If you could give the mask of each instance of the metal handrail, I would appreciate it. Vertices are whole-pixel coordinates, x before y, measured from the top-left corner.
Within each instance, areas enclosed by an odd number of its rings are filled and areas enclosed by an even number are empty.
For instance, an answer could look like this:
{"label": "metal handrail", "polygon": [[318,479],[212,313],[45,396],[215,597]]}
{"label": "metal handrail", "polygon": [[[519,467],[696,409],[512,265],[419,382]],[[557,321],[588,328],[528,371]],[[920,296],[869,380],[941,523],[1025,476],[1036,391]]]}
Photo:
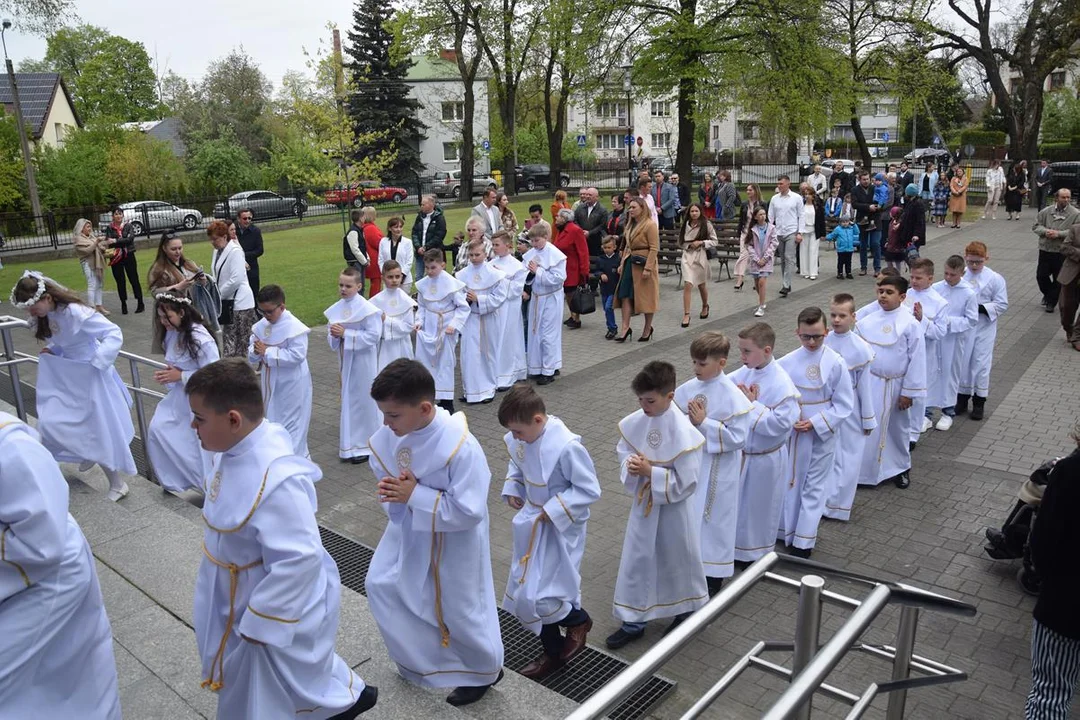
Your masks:
{"label": "metal handrail", "polygon": [[[812,627],[797,627],[795,644],[783,648],[794,650],[806,667],[790,670],[791,684],[764,717],[770,718],[807,717],[809,700],[848,651],[862,647],[855,643],[887,604],[901,604],[901,625],[895,650],[892,682],[873,685],[859,697],[855,709],[868,707],[875,694],[892,689],[887,717],[891,720],[902,717],[906,686],[897,682],[907,677],[912,665],[914,639],[919,609],[925,609],[963,617],[975,616],[977,609],[971,604],[898,582],[884,581],[803,558],[770,552],[728,583],[704,606],[664,636],[638,659],[567,716],[567,720],[594,720],[605,715],[762,580],[800,587],[800,610],[810,612],[824,600],[855,609],[852,615],[823,648],[817,649],[817,630],[811,618],[807,620]],[[820,584],[810,581],[812,597],[803,602],[809,578],[800,583],[770,571],[780,564],[871,587],[869,595],[861,601],[821,589]],[[760,641],[700,699],[685,717],[694,717],[713,701],[748,667],[772,665],[756,657],[760,652],[781,647]],[[962,672],[934,662],[942,676],[932,680],[942,682],[966,678]],[[831,687],[829,693],[848,700],[856,696]],[[919,658],[918,670],[926,660]],[[854,709],[848,717],[858,717]],[[800,611],[800,624],[805,619]]]}

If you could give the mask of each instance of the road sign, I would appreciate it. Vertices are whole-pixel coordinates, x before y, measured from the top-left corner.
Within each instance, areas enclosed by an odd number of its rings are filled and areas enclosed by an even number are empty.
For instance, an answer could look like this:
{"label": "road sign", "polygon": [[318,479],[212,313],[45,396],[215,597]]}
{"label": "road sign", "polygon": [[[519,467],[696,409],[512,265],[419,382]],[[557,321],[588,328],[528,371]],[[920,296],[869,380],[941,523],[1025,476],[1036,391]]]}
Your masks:
{"label": "road sign", "polygon": [[638,146],[643,146],[643,136],[638,136],[636,141]]}
{"label": "road sign", "polygon": [[941,139],[939,135],[934,135],[932,139],[932,144],[934,145],[938,145],[941,143]]}
{"label": "road sign", "polygon": [[883,133],[882,137],[885,142],[888,142],[890,138],[890,134],[887,131]]}
{"label": "road sign", "polygon": [[491,147],[491,143],[488,139],[484,139],[481,144],[482,145],[482,149],[486,152],[490,151]]}
{"label": "road sign", "polygon": [[634,136],[630,134],[629,134],[624,137],[624,145],[629,146],[633,144],[634,140]]}
{"label": "road sign", "polygon": [[580,133],[577,137],[577,145],[579,148],[583,148],[587,145],[587,140],[586,135]]}

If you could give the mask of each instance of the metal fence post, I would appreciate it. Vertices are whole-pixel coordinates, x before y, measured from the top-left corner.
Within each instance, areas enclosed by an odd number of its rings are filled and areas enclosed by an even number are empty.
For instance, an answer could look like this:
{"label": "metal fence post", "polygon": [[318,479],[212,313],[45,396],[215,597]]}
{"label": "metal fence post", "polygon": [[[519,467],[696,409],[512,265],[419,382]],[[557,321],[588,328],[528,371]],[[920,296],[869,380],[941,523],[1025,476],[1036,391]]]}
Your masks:
{"label": "metal fence post", "polygon": [[[795,633],[792,667],[792,680],[796,677],[810,662],[818,651],[822,604],[822,591],[825,579],[816,575],[806,575],[801,578]],[[809,720],[812,707],[812,695],[796,712],[793,717],[799,720]]]}
{"label": "metal fence post", "polygon": [[[18,364],[12,364],[8,366],[8,370],[11,380],[16,412],[17,416],[24,422],[27,422],[27,413],[24,400],[22,395]],[[13,342],[11,336],[10,328],[6,327],[0,329],[0,336],[2,338],[5,360],[10,361],[15,360],[15,354]]]}
{"label": "metal fence post", "polygon": [[[914,649],[919,612],[918,607],[908,606],[902,606],[895,644],[895,654],[891,679],[895,681],[910,678],[910,667]],[[902,720],[905,710],[907,689],[898,689],[889,694],[886,716],[886,720]]]}
{"label": "metal fence post", "polygon": [[57,225],[55,215],[52,209],[51,209],[46,212],[45,220],[51,243],[54,249],[58,248],[59,242],[58,238]]}
{"label": "metal fence post", "polygon": [[[148,480],[159,484],[154,471],[148,448],[148,426],[141,392],[133,392],[140,437],[142,440],[147,470],[146,476]],[[129,363],[132,375],[133,384],[135,388],[142,388],[138,366],[135,359],[129,358]]]}

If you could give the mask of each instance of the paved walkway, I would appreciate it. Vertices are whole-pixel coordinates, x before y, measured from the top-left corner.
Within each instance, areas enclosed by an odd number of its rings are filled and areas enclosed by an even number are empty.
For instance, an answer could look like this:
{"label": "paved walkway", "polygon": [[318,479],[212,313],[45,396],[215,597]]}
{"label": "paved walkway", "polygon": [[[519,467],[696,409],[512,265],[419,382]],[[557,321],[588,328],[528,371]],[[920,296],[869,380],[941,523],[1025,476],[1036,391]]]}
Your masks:
{"label": "paved walkway", "polygon": [[[1070,451],[1069,433],[1080,405],[1080,356],[1064,344],[1056,316],[1043,313],[1033,278],[1037,247],[1028,216],[1022,222],[982,221],[956,231],[933,231],[927,254],[939,265],[973,238],[991,246],[991,265],[1008,279],[1011,305],[1000,326],[987,419],[980,424],[961,418],[949,433],[930,431],[915,450],[911,489],[901,492],[890,485],[859,491],[851,523],[825,522],[814,558],[849,570],[911,582],[979,605],[978,618],[958,621],[924,613],[916,645],[925,656],[968,670],[971,678],[963,684],[912,691],[908,699],[908,717],[1018,718],[1029,683],[1030,599],[1014,583],[1015,564],[990,561],[981,550],[983,526],[1001,524],[1025,475],[1046,458]],[[663,358],[676,364],[682,379],[689,375],[688,344],[703,329],[720,330],[733,337],[751,318],[757,300],[748,288],[737,294],[728,280],[710,284],[712,318],[699,321],[696,292],[690,330],[681,330],[681,294],[674,274],[661,279],[661,308],[652,342],[621,344],[605,341],[602,314],[588,316],[582,329],[564,333],[564,369],[558,382],[542,390],[550,410],[581,434],[596,463],[605,494],[593,511],[582,570],[584,603],[597,621],[592,640],[598,643],[617,626],[609,613],[630,499],[620,488],[615,451],[617,421],[637,407],[628,383],[646,361]],[[309,358],[316,385],[310,440],[313,458],[326,473],[318,486],[321,524],[369,545],[376,545],[387,521],[375,499],[371,469],[339,464],[336,456],[338,404],[336,359],[324,343],[322,327],[313,333]],[[794,624],[795,595],[762,585],[666,666],[663,673],[680,681],[678,691],[655,711],[656,718],[676,717],[758,639],[790,639]],[[794,349],[796,312],[810,304],[826,308],[833,292],[852,292],[860,304],[873,299],[872,277],[843,281],[833,279],[834,253],[823,250],[819,281],[796,280],[794,292],[786,299],[777,298],[778,278],[773,278],[766,318],[779,332],[777,355]],[[497,497],[507,460],[494,404],[467,408],[471,429],[486,450],[494,479],[490,502],[493,569],[498,588],[509,570],[511,512]],[[750,670],[706,715],[717,718],[751,718],[769,706],[783,683]],[[829,681],[859,692],[868,682],[889,679],[888,665],[863,659],[844,662]],[[112,316],[124,327],[128,351],[148,353],[150,316]],[[896,613],[880,617],[863,641],[892,643]],[[652,628],[644,642],[625,650],[624,657],[635,658],[660,635]],[[826,608],[823,641],[839,625],[843,616]],[[841,706],[822,699],[814,705],[824,717],[841,716]],[[881,699],[870,716],[880,716]],[[858,595],[858,587],[840,589]]]}

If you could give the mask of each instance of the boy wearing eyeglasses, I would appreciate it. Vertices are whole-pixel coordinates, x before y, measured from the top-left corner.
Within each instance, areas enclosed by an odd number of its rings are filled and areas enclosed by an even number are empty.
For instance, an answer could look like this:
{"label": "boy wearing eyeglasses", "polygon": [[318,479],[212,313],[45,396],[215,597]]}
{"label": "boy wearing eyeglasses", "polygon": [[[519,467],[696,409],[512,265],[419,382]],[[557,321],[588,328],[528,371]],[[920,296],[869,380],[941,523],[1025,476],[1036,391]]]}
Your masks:
{"label": "boy wearing eyeglasses", "polygon": [[788,481],[778,535],[793,555],[809,557],[816,543],[818,527],[825,508],[827,486],[833,465],[836,442],[836,432],[854,409],[854,393],[848,367],[842,356],[824,344],[827,328],[824,311],[817,307],[808,307],[799,313],[796,334],[802,346],[779,359],[778,363],[789,375],[799,392],[799,416],[788,444],[792,462],[785,467]]}
{"label": "boy wearing eyeglasses", "polygon": [[1003,276],[986,266],[989,255],[985,243],[974,241],[965,246],[964,257],[967,270],[962,278],[974,288],[976,295],[978,319],[972,340],[967,347],[955,410],[957,416],[967,412],[969,399],[972,404],[970,419],[977,421],[983,419],[985,403],[988,393],[998,319],[1008,309],[1008,300],[1006,282]]}

